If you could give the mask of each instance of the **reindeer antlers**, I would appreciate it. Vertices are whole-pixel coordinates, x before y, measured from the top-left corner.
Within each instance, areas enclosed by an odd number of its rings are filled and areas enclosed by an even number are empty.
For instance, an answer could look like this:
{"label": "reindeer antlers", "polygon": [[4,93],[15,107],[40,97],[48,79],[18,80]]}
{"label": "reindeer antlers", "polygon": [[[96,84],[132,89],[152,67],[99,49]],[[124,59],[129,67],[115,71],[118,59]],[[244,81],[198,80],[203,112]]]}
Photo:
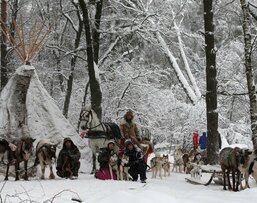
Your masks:
{"label": "reindeer antlers", "polygon": [[14,21],[14,28],[17,34],[17,42],[15,37],[11,35],[11,32],[9,28],[1,21],[0,20],[1,24],[2,30],[4,34],[10,43],[13,48],[24,63],[30,65],[31,62],[34,57],[39,53],[46,43],[48,39],[48,37],[51,31],[51,27],[48,27],[45,33],[43,33],[43,30],[45,26],[46,25],[42,24],[40,25],[39,23],[35,22],[31,29],[29,33],[28,39],[26,39],[26,34],[24,34],[24,25],[21,16],[21,22],[19,27]]}

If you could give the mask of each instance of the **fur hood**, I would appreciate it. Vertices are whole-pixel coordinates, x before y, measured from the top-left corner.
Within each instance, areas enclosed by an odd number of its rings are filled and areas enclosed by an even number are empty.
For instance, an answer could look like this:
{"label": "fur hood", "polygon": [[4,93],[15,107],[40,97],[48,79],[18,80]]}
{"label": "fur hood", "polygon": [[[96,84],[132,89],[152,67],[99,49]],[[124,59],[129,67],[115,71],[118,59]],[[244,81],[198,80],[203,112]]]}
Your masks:
{"label": "fur hood", "polygon": [[65,146],[65,144],[68,140],[69,141],[72,143],[72,147],[76,147],[72,140],[68,137],[64,139],[63,144],[63,149],[67,148]]}
{"label": "fur hood", "polygon": [[[121,124],[122,125],[126,124],[128,122],[124,119],[126,118],[122,119]],[[134,119],[132,119],[131,122],[131,124],[135,124]]]}

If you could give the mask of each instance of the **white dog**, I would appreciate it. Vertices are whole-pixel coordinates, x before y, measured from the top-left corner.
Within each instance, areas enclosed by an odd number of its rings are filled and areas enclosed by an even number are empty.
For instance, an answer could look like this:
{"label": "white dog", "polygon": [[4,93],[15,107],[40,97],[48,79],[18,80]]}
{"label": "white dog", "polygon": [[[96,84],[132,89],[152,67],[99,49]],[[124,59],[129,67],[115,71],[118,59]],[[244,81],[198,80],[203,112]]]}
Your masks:
{"label": "white dog", "polygon": [[174,162],[172,171],[176,172],[175,171],[175,169],[177,173],[179,168],[179,172],[182,173],[182,168],[184,163],[183,158],[183,154],[182,149],[178,147],[178,148],[175,149],[174,154]]}
{"label": "white dog", "polygon": [[159,176],[162,180],[162,163],[163,163],[161,155],[158,153],[156,153],[155,157],[151,159],[150,163],[152,170],[152,178],[156,178],[158,172],[159,172]]}
{"label": "white dog", "polygon": [[162,167],[164,171],[164,175],[166,178],[166,173],[167,173],[169,177],[170,175],[170,165],[169,156],[167,155],[163,155],[162,160],[163,160]]}
{"label": "white dog", "polygon": [[109,164],[109,169],[111,177],[112,180],[113,178],[113,170],[116,171],[117,177],[118,181],[119,180],[119,176],[118,163],[118,155],[115,153],[111,155],[109,159],[109,162],[108,166]]}
{"label": "white dog", "polygon": [[123,155],[120,161],[121,161],[119,168],[120,176],[120,180],[123,180],[124,179],[124,175],[125,173],[125,178],[128,182],[129,178],[129,172],[128,174],[129,167],[125,165],[129,163],[129,157],[125,155]]}
{"label": "white dog", "polygon": [[202,175],[202,168],[200,167],[201,166],[194,163],[191,163],[191,164],[193,167],[194,168],[190,171],[191,177],[195,178],[200,179]]}

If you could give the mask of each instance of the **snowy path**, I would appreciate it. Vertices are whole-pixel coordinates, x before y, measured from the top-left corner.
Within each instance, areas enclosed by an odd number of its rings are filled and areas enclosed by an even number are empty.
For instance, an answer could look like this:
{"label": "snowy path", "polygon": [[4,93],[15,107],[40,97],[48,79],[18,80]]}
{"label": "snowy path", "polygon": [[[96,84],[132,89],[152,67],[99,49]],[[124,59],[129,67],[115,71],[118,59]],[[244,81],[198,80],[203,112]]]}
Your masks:
{"label": "snowy path", "polygon": [[[72,197],[77,197],[77,193],[85,203],[114,203],[116,202],[125,203],[190,203],[194,202],[201,203],[216,203],[223,202],[230,203],[255,202],[257,197],[257,189],[256,185],[249,189],[239,192],[222,191],[222,186],[212,185],[207,186],[193,185],[185,182],[184,178],[189,176],[184,174],[172,173],[170,177],[163,178],[162,180],[148,178],[146,185],[139,182],[103,181],[95,179],[92,175],[82,174],[81,173],[78,180],[63,180],[65,179],[47,180],[43,181],[36,179],[27,182],[23,181],[16,182],[12,180],[7,182],[2,189],[4,183],[3,176],[0,176],[0,182],[1,198],[7,202],[51,202],[51,198],[55,196],[59,192],[63,191],[61,194],[55,197],[53,202],[63,203],[70,202]],[[152,177],[149,172],[148,177]],[[252,183],[253,186],[256,183]]]}

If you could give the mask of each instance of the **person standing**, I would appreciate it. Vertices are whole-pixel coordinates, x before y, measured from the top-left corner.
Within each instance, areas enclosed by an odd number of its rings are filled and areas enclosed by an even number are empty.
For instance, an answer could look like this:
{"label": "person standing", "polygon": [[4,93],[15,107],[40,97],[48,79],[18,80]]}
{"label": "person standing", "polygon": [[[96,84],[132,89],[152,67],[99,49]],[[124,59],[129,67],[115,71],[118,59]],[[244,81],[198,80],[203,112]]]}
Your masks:
{"label": "person standing", "polygon": [[193,134],[192,140],[194,149],[197,149],[199,144],[199,136],[197,128]]}
{"label": "person standing", "polygon": [[203,132],[202,137],[201,135],[199,141],[200,149],[205,150],[207,147],[207,137],[206,132]]}

